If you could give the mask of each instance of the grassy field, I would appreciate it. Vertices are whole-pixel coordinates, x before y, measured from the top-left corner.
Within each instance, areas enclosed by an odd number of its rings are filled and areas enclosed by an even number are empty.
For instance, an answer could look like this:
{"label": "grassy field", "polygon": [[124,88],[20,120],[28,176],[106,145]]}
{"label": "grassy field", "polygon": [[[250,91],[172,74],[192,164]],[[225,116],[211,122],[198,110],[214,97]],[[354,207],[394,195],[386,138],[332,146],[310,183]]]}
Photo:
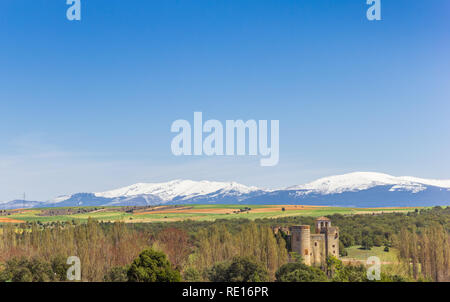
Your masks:
{"label": "grassy field", "polygon": [[353,246],[346,249],[348,253],[348,256],[342,257],[342,260],[350,261],[354,260],[359,261],[366,261],[369,257],[374,256],[378,257],[381,262],[388,263],[394,263],[398,262],[398,250],[394,248],[390,248],[389,252],[385,252],[383,247],[373,247],[369,250],[364,250],[357,246]]}
{"label": "grassy field", "polygon": [[400,262],[398,258],[399,251],[394,248],[390,248],[389,252],[385,252],[383,247],[372,247],[371,250],[363,250],[358,246],[347,247],[348,256],[340,257],[344,264],[359,265],[361,264],[366,266],[372,264],[367,264],[368,257],[374,256],[378,257],[381,262],[381,272],[388,274],[406,276],[408,275],[408,266]]}
{"label": "grassy field", "polygon": [[126,212],[122,207],[78,207],[81,209],[90,209],[90,212],[84,213],[65,215],[47,215],[45,212],[52,209],[28,209],[8,211],[7,215],[0,216],[0,223],[11,223],[39,221],[43,223],[47,223],[61,221],[71,221],[73,220],[83,222],[90,218],[102,221],[123,221],[128,223],[145,222],[143,223],[177,221],[189,219],[199,221],[212,221],[218,219],[225,219],[246,218],[251,220],[265,218],[275,218],[291,216],[308,216],[315,217],[329,215],[337,213],[345,215],[396,212],[403,212],[414,211],[415,208],[358,208],[311,206],[295,205],[180,205],[178,206],[154,206],[156,207],[138,209],[132,212]]}

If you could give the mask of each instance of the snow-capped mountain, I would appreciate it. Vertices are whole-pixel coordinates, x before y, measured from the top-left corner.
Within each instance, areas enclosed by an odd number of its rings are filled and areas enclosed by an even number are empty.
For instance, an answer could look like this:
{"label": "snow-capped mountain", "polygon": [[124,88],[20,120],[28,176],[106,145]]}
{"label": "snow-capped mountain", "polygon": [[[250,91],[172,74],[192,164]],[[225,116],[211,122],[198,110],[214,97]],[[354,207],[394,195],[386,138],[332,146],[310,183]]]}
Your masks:
{"label": "snow-capped mountain", "polygon": [[140,195],[149,195],[156,196],[164,202],[170,201],[174,199],[187,200],[201,196],[215,194],[215,195],[224,194],[222,195],[238,196],[251,193],[252,192],[260,190],[255,187],[249,187],[233,182],[194,181],[190,180],[175,180],[164,183],[140,183],[114,190],[100,193],[95,193],[95,196],[100,197],[109,198],[128,197]]}
{"label": "snow-capped mountain", "polygon": [[378,186],[387,186],[391,185],[391,191],[409,191],[413,193],[417,193],[421,191],[426,190],[427,186],[441,187],[442,188],[450,189],[450,180],[442,180],[424,179],[412,177],[397,177],[382,173],[366,172],[356,172],[352,173],[322,178],[304,185],[295,186],[286,188],[286,190],[298,190],[311,193],[330,194],[334,194],[346,192],[352,192],[366,190]]}
{"label": "snow-capped mountain", "polygon": [[107,205],[148,205],[163,204],[186,203],[202,203],[213,202],[217,203],[221,202],[226,203],[239,202],[250,196],[261,194],[264,191],[256,187],[250,187],[234,182],[193,181],[191,180],[174,180],[169,182],[159,183],[139,183],[113,190],[95,193],[79,193],[65,196],[61,196],[52,201],[48,202],[46,206],[96,205],[94,206]]}
{"label": "snow-capped mountain", "polygon": [[357,172],[346,174],[322,178],[312,182],[302,185],[294,186],[279,190],[272,191],[256,198],[252,197],[246,200],[247,204],[255,202],[268,204],[274,201],[282,201],[288,204],[326,205],[359,207],[420,206],[450,205],[450,180],[443,180],[425,179],[405,176],[401,177],[397,177],[382,173],[366,172]]}
{"label": "snow-capped mountain", "polygon": [[306,184],[271,190],[254,187],[250,187],[234,182],[225,182],[177,180],[161,183],[140,183],[109,191],[94,193],[80,193],[59,197],[51,201],[43,202],[30,202],[16,201],[5,203],[0,203],[0,209],[23,207],[80,206],[133,205],[182,204],[196,203],[239,204],[294,204],[366,207],[407,206],[421,206],[450,205],[450,180],[438,180],[409,177],[397,177],[386,174],[369,172],[356,172],[347,174],[322,178]]}

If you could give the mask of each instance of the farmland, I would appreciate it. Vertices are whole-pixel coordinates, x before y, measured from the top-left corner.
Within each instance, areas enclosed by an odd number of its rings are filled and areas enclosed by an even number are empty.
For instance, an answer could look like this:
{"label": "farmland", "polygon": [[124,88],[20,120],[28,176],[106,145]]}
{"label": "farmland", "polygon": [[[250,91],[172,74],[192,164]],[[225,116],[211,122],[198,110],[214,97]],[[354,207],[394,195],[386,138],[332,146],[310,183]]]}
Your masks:
{"label": "farmland", "polygon": [[396,212],[407,212],[414,211],[416,208],[358,208],[315,206],[293,205],[215,205],[179,205],[163,206],[141,207],[84,207],[62,208],[49,208],[27,209],[9,210],[0,214],[0,224],[5,223],[39,222],[46,223],[69,221],[85,222],[90,218],[101,221],[110,222],[122,221],[128,223],[174,222],[187,220],[200,221],[213,221],[217,219],[226,219],[245,218],[251,220],[267,218],[277,218],[299,216],[306,216],[315,217],[336,214],[348,215],[367,214],[378,214]]}

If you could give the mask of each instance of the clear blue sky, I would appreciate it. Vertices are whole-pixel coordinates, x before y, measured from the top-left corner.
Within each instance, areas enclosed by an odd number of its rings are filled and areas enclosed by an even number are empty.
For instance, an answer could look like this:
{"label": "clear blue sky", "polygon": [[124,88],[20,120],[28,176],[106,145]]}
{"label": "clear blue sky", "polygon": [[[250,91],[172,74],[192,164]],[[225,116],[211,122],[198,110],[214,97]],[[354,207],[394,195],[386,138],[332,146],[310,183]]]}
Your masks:
{"label": "clear blue sky", "polygon": [[[82,0],[82,21],[67,21],[65,0],[0,0],[0,202],[18,198],[26,191],[29,200],[43,200],[67,193],[101,191],[138,182],[164,181],[179,178],[221,180],[234,180],[245,184],[273,187],[303,183],[322,176],[355,171],[372,171],[432,178],[450,178],[450,0],[382,0],[382,22],[368,22],[365,0],[204,0],[180,1]],[[280,120],[280,163],[274,167],[260,167],[258,158],[196,157],[174,157],[170,150],[170,124],[178,118],[192,120],[194,111],[202,111],[205,119],[276,119]]]}

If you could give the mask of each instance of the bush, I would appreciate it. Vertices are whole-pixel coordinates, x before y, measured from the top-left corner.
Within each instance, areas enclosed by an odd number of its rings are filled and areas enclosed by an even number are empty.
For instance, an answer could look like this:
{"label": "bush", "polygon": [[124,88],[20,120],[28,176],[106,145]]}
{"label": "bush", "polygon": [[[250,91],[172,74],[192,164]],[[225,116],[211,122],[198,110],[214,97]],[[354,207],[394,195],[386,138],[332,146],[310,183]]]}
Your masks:
{"label": "bush", "polygon": [[39,259],[31,259],[31,260],[24,258],[19,259],[15,258],[6,262],[5,267],[0,274],[0,281],[5,282],[9,281],[14,282],[42,282],[59,281],[59,276],[53,271],[50,263],[38,260]]}
{"label": "bush", "polygon": [[184,272],[183,277],[184,281],[191,282],[198,282],[202,281],[202,274],[196,269],[192,267],[188,267]]}
{"label": "bush", "polygon": [[171,264],[164,253],[156,251],[152,249],[148,249],[143,251],[133,262],[130,267],[127,273],[128,281],[133,282],[181,282],[181,275],[177,270],[173,269]]}
{"label": "bush", "polygon": [[104,277],[104,281],[107,282],[127,282],[128,280],[127,271],[129,270],[125,267],[114,267],[110,269]]}
{"label": "bush", "polygon": [[411,281],[405,277],[404,277],[400,275],[391,275],[383,273],[381,273],[381,280],[378,281],[383,282],[406,282]]}
{"label": "bush", "polygon": [[67,258],[62,256],[58,256],[51,260],[51,267],[54,274],[54,278],[59,281],[66,281],[67,279],[67,272],[70,266],[67,262]]}

